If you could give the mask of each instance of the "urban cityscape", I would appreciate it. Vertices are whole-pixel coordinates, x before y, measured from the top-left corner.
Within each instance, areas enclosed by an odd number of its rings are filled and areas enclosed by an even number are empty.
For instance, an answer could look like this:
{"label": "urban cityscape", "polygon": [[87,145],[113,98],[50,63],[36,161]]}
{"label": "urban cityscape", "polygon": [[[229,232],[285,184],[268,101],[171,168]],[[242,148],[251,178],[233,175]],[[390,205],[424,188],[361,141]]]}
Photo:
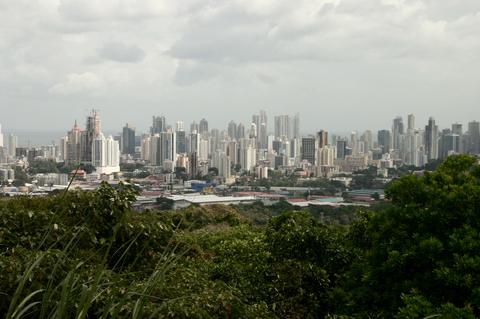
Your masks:
{"label": "urban cityscape", "polygon": [[[403,117],[397,116],[383,130],[358,132],[354,131],[348,136],[335,135],[321,129],[309,135],[301,135],[301,114],[274,115],[272,120],[264,109],[253,115],[250,123],[230,121],[222,128],[211,128],[206,117],[187,125],[181,121],[168,121],[165,116],[153,116],[150,132],[138,132],[132,124],[126,123],[119,134],[106,136],[102,131],[101,112],[92,108],[84,123],[75,120],[73,126],[55,143],[38,147],[17,147],[17,137],[5,132],[0,154],[3,192],[12,195],[26,193],[43,194],[66,187],[74,174],[74,186],[89,189],[98,186],[100,181],[129,181],[141,186],[148,195],[151,190],[161,191],[153,196],[171,196],[190,193],[193,187],[196,191],[209,191],[210,195],[224,194],[227,187],[230,194],[236,194],[231,186],[242,186],[242,190],[255,191],[268,180],[296,176],[287,186],[294,187],[300,181],[321,179],[342,182],[347,190],[355,174],[374,166],[379,189],[391,180],[392,169],[407,167],[419,169],[430,163],[444,160],[447,156],[455,154],[480,154],[480,126],[478,121],[468,122],[464,130],[464,123],[453,123],[447,128],[440,127],[431,116],[427,123],[416,123],[414,114],[408,114],[405,123]],[[245,199],[272,197],[258,192],[243,192]],[[29,178],[20,181],[14,172],[19,172]],[[368,202],[372,198],[359,196],[355,198]],[[51,163],[49,172],[48,165],[42,169],[42,163]],[[333,204],[338,205],[338,198],[333,198]],[[378,188],[366,192],[377,193]]]}
{"label": "urban cityscape", "polygon": [[141,319],[145,318],[240,319],[480,319],[480,1],[390,0],[53,0],[0,0],[0,319]]}

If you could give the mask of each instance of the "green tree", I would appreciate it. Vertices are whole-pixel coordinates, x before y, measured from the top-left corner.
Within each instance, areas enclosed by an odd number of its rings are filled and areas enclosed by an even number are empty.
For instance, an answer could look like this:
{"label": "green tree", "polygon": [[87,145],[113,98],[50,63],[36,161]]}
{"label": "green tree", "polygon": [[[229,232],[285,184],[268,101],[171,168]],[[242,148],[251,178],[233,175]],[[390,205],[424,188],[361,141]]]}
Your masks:
{"label": "green tree", "polygon": [[[480,315],[480,258],[477,254],[480,250],[480,168],[475,158],[463,155],[449,157],[435,171],[422,177],[407,175],[394,182],[386,191],[386,195],[393,204],[388,208],[365,216],[365,222],[353,225],[351,232],[357,239],[352,242],[353,246],[361,251],[363,256],[353,266],[349,274],[349,283],[347,287],[358,313],[380,313],[387,317],[391,317],[402,307],[401,314],[414,307],[407,301],[416,302],[424,299],[435,311],[443,309],[464,308],[471,314]],[[418,297],[412,298],[401,298],[413,294]]]}

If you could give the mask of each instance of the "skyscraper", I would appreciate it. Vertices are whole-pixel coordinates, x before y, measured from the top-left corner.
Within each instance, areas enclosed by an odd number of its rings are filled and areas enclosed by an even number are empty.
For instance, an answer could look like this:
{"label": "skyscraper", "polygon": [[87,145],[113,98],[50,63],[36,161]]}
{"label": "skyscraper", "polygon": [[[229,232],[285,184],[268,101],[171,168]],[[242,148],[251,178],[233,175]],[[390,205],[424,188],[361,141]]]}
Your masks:
{"label": "skyscraper", "polygon": [[373,149],[373,135],[371,130],[367,130],[362,134],[361,139],[361,140],[364,144],[364,152],[367,153]]}
{"label": "skyscraper", "polygon": [[78,125],[76,120],[73,127],[67,134],[67,140],[65,160],[66,160],[67,164],[79,164],[82,158],[82,152],[81,143],[83,131]]}
{"label": "skyscraper", "polygon": [[383,154],[388,153],[390,152],[391,146],[391,135],[390,130],[380,130],[379,129],[377,138],[378,140],[378,145],[381,149]]}
{"label": "skyscraper", "polygon": [[467,152],[471,154],[479,154],[480,152],[480,123],[476,121],[473,121],[468,123],[468,147]]}
{"label": "skyscraper", "polygon": [[327,145],[328,145],[328,132],[324,130],[320,130],[317,134],[318,142],[318,148],[322,148]]}
{"label": "skyscraper", "polygon": [[186,153],[187,151],[187,146],[186,135],[185,131],[181,130],[175,132],[176,136],[176,145],[177,153],[179,154]]}
{"label": "skyscraper", "polygon": [[457,123],[453,123],[455,124],[452,124],[452,133],[455,134],[459,135],[459,136],[463,135],[463,129],[462,124]]}
{"label": "skyscraper", "polygon": [[237,137],[237,125],[234,121],[230,121],[228,124],[228,136],[232,139],[236,139]]}
{"label": "skyscraper", "polygon": [[336,154],[336,158],[339,159],[344,159],[346,155],[347,141],[339,139],[338,141],[337,139],[336,146],[337,149]]}
{"label": "skyscraper", "polygon": [[127,123],[123,129],[122,140],[122,153],[125,154],[134,155],[135,153],[135,128],[131,126]]}
{"label": "skyscraper", "polygon": [[301,159],[304,160],[308,160],[309,163],[314,164],[315,164],[315,154],[316,146],[315,148],[316,140],[314,137],[305,137],[300,141],[302,141],[301,150]]}
{"label": "skyscraper", "polygon": [[279,139],[285,138],[290,139],[291,133],[290,123],[290,119],[288,115],[278,115],[280,116],[275,116],[274,121],[275,119],[275,136],[278,140]]}
{"label": "skyscraper", "polygon": [[81,144],[82,152],[81,151],[82,162],[87,163],[92,163],[92,147],[94,139],[98,137],[101,132],[101,124],[99,115],[98,111],[93,109],[89,115],[87,116],[86,127],[85,131],[82,132]]}
{"label": "skyscraper", "polygon": [[17,136],[13,135],[14,134],[9,134],[8,137],[8,144],[7,142],[8,153],[12,158],[15,157],[15,154],[17,146]]}
{"label": "skyscraper", "polygon": [[184,122],[182,121],[177,121],[175,126],[175,130],[176,132],[180,131],[184,131]]}
{"label": "skyscraper", "polygon": [[245,126],[241,123],[240,122],[237,126],[237,140],[239,140],[245,138]]}
{"label": "skyscraper", "polygon": [[398,116],[393,121],[393,125],[392,129],[393,135],[393,149],[398,150],[400,150],[402,147],[401,143],[402,139],[402,135],[404,135],[404,126],[402,117]]}
{"label": "skyscraper", "polygon": [[252,118],[252,123],[254,123],[256,127],[257,135],[257,148],[262,149],[267,149],[268,145],[267,118],[266,111],[262,110],[261,110],[259,115],[253,115]]}
{"label": "skyscraper", "polygon": [[175,133],[169,130],[165,131],[160,134],[160,161],[159,166],[164,166],[165,161],[168,161],[175,162],[177,153],[176,150],[176,146]]}
{"label": "skyscraper", "polygon": [[425,128],[425,150],[427,157],[427,161],[436,160],[438,157],[438,127],[439,126],[435,125],[435,121],[433,117],[430,117],[427,125]]}
{"label": "skyscraper", "polygon": [[0,147],[3,147],[4,145],[4,139],[1,128],[1,123],[0,126]]}
{"label": "skyscraper", "polygon": [[220,151],[215,153],[214,154],[212,158],[212,167],[216,167],[218,170],[218,176],[219,176],[225,179],[229,179],[230,177],[231,163],[229,156],[227,156],[226,152]]}
{"label": "skyscraper", "polygon": [[415,116],[413,114],[409,114],[408,117],[407,130],[414,130],[415,128]]}
{"label": "skyscraper", "polygon": [[162,132],[166,130],[166,120],[164,116],[153,116],[152,119],[152,125],[150,130],[150,134],[152,135],[159,134]]}
{"label": "skyscraper", "polygon": [[111,135],[107,138],[100,132],[97,137],[93,140],[92,145],[92,164],[95,168],[97,173],[102,174],[111,174],[120,171],[119,163],[120,155],[119,145],[118,141],[115,141]]}
{"label": "skyscraper", "polygon": [[199,126],[197,122],[195,121],[191,123],[190,128],[190,133],[199,133]]}
{"label": "skyscraper", "polygon": [[198,155],[200,144],[200,134],[198,133],[191,133],[189,137],[189,153],[197,153]]}
{"label": "skyscraper", "polygon": [[300,138],[300,117],[299,113],[296,113],[293,119],[292,126],[292,137],[295,138]]}
{"label": "skyscraper", "polygon": [[460,141],[460,136],[457,134],[453,134],[451,130],[449,129],[444,129],[439,139],[438,147],[439,149],[438,156],[441,160],[445,158],[451,154],[455,154],[459,153]]}
{"label": "skyscraper", "polygon": [[209,132],[208,120],[207,122],[207,120],[203,118],[200,122],[199,127],[199,132],[202,136],[203,137],[207,137]]}

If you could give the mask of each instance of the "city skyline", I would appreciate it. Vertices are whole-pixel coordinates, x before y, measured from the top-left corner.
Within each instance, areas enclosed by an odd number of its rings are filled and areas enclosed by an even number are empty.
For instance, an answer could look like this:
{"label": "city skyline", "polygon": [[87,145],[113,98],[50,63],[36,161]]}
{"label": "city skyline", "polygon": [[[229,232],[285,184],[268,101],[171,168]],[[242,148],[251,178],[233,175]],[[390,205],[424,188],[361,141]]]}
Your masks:
{"label": "city skyline", "polygon": [[[422,127],[421,123],[428,123],[429,117],[434,117],[437,123],[441,127],[449,127],[453,124],[458,123],[465,125],[472,121],[476,121],[480,120],[480,116],[463,121],[457,120],[451,117],[444,122],[439,121],[435,113],[418,115],[416,112],[390,114],[390,117],[382,118],[377,118],[379,125],[372,127],[360,122],[350,128],[345,126],[337,127],[331,124],[321,121],[312,129],[306,128],[304,123],[310,117],[297,112],[271,113],[264,109],[258,109],[249,114],[244,114],[243,119],[230,119],[218,125],[212,122],[209,117],[205,114],[199,118],[193,118],[190,122],[184,119],[189,117],[172,118],[166,113],[158,113],[152,116],[159,116],[164,118],[165,124],[173,128],[179,123],[183,123],[183,130],[190,131],[192,123],[198,125],[201,120],[206,119],[210,128],[228,131],[229,122],[233,121],[237,123],[242,123],[245,127],[247,133],[250,128],[250,124],[253,123],[252,116],[259,112],[265,112],[267,115],[268,134],[275,134],[275,118],[285,116],[290,117],[290,130],[293,130],[293,119],[298,115],[301,122],[299,129],[300,135],[315,135],[317,131],[324,130],[338,134],[348,134],[353,131],[360,132],[367,130],[376,130],[393,129],[392,121],[396,118],[406,119],[405,126],[406,129],[408,122],[408,115],[414,114],[415,118],[415,123],[420,124],[415,127],[417,129]],[[144,133],[151,133],[151,121],[152,114],[145,114],[144,118],[139,125],[127,118],[120,119],[118,123],[113,123],[112,119],[105,115],[100,108],[95,108],[84,109],[80,117],[70,119],[57,128],[53,129],[36,129],[25,126],[18,128],[12,128],[8,122],[0,121],[3,133],[61,133],[72,126],[76,122],[81,126],[85,126],[84,119],[89,113],[93,109],[97,110],[102,117],[102,129],[109,134],[122,134],[122,128],[126,123],[135,128],[137,132]]]}
{"label": "city skyline", "polygon": [[219,127],[233,118],[247,122],[257,109],[265,109],[270,115],[300,113],[304,118],[302,126],[306,132],[322,128],[329,130],[380,129],[385,119],[397,114],[417,113],[418,119],[424,123],[432,113],[439,124],[454,121],[465,123],[480,116],[478,84],[480,80],[480,40],[478,36],[480,3],[474,0],[453,3],[427,0],[407,1],[376,0],[288,1],[249,1],[213,2],[190,0],[179,3],[153,0],[135,1],[52,0],[39,2],[25,1],[4,2],[0,6],[0,68],[0,95],[1,121],[6,132],[28,127],[35,131],[64,130],[63,122],[84,118],[85,110],[93,107],[100,109],[105,119],[105,130],[116,131],[118,124],[127,120],[140,129],[148,127],[148,115],[165,113],[168,118],[191,122],[208,116],[211,126]]}

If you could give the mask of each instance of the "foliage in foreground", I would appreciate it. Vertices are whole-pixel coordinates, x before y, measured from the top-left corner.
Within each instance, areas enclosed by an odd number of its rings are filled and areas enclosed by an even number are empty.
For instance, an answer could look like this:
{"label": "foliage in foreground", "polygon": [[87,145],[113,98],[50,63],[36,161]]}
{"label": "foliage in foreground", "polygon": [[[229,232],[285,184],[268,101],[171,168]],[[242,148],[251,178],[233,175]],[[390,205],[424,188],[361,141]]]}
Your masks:
{"label": "foliage in foreground", "polygon": [[14,198],[0,201],[0,312],[4,318],[146,318],[150,317],[195,318],[217,317],[234,318],[423,318],[474,318],[480,315],[480,170],[474,158],[463,156],[449,157],[437,170],[422,177],[407,175],[391,185],[386,192],[392,203],[379,210],[357,214],[350,225],[324,224],[317,211],[287,211],[291,208],[278,205],[279,213],[272,217],[262,205],[233,207],[223,206],[195,206],[179,211],[132,212],[130,206],[134,196],[134,191],[124,185],[114,189],[105,184],[94,192],[75,191],[44,198]]}

